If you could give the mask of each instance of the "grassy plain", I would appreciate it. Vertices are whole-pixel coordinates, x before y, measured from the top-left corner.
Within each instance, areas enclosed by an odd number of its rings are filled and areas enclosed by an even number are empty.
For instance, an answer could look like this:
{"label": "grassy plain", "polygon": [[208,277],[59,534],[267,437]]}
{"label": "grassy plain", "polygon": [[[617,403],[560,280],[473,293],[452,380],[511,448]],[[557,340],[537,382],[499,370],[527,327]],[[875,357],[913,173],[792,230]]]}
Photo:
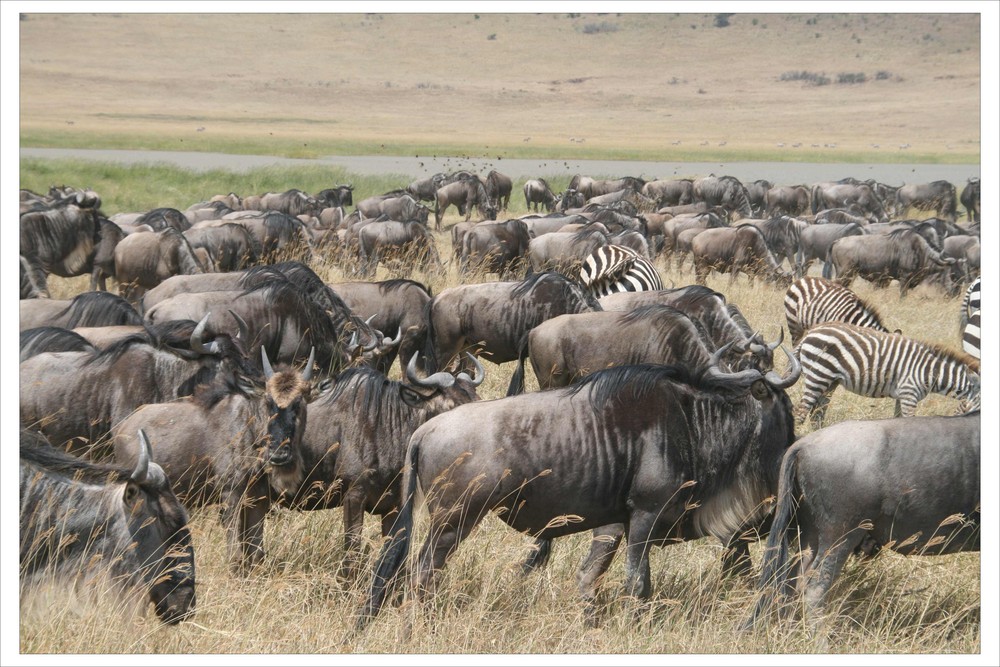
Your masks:
{"label": "grassy plain", "polygon": [[[744,654],[799,653],[976,654],[981,646],[980,555],[906,559],[887,553],[868,565],[852,561],[830,597],[829,643],[822,649],[798,623],[779,624],[742,635],[736,631],[754,601],[754,581],[721,581],[719,565],[720,545],[706,539],[652,551],[653,601],[639,616],[620,595],[624,560],[618,556],[604,586],[599,627],[587,628],[575,584],[575,569],[589,547],[589,533],[558,540],[550,567],[523,579],[518,571],[529,540],[490,517],[461,547],[440,578],[437,595],[426,606],[389,607],[363,635],[351,635],[355,612],[364,598],[367,581],[344,584],[334,576],[343,553],[341,510],[306,513],[278,510],[267,519],[266,562],[251,579],[234,578],[226,564],[224,534],[214,507],[192,511],[199,606],[194,620],[171,628],[161,627],[147,606],[128,604],[111,595],[42,591],[21,600],[20,650],[25,653],[347,653],[370,654],[497,653]],[[220,192],[247,194],[291,187],[314,191],[338,181],[353,181],[357,200],[406,184],[392,175],[369,178],[322,169],[268,169],[236,174],[219,171],[196,174],[163,167],[130,168],[86,162],[23,160],[20,185],[41,192],[52,184],[88,185],[103,196],[105,214],[167,206],[181,209]],[[859,279],[853,289],[877,305],[887,325],[919,338],[956,348],[959,302],[923,286],[901,300],[896,289],[877,290]],[[772,341],[783,324],[782,290],[774,286],[712,275],[708,286],[724,293]],[[828,424],[848,419],[891,417],[892,399],[867,399],[839,389],[828,411]],[[486,363],[488,376],[479,393],[484,400],[503,396],[513,368]],[[418,270],[409,276],[430,286],[434,294],[461,282],[454,265],[442,272]],[[322,255],[310,263],[328,282],[355,279],[341,266]],[[51,279],[53,298],[68,298],[87,289],[87,278]],[[681,272],[661,259],[657,265],[666,282],[678,286],[694,282],[690,264]],[[920,404],[919,414],[951,414],[956,403],[933,395]],[[461,219],[451,210],[435,238],[442,257],[451,255],[449,227]],[[372,553],[378,548],[377,522],[369,518],[364,532]],[[422,512],[418,510],[417,543],[426,535]],[[509,216],[524,214],[523,203],[514,197]],[[380,266],[377,281],[398,275]],[[793,402],[801,396],[801,386],[788,390]],[[528,389],[538,388],[529,370]],[[496,276],[480,275],[475,280],[495,280]]]}
{"label": "grassy plain", "polygon": [[395,14],[25,14],[20,24],[20,139],[23,146],[186,150],[307,157],[334,154],[441,155],[669,160],[976,163],[980,153],[980,14],[896,14],[732,14],[718,28],[719,15],[674,13],[516,14],[483,13]]}

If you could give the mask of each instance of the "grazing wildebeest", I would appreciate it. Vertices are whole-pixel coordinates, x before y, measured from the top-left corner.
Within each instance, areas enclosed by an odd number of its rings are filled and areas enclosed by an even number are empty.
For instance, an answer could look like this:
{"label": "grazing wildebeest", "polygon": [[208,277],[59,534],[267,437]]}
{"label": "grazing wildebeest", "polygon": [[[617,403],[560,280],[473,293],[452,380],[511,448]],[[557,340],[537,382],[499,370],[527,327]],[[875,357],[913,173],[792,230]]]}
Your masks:
{"label": "grazing wildebeest", "polygon": [[797,268],[797,258],[801,245],[801,232],[808,227],[808,223],[791,216],[782,215],[777,217],[761,220],[756,219],[741,221],[741,224],[751,224],[760,229],[763,234],[766,245],[780,265],[787,260],[789,267],[794,272]]}
{"label": "grazing wildebeest", "polygon": [[[842,422],[803,436],[785,454],[781,464],[775,514],[766,545],[760,582],[761,595],[750,624],[769,609],[777,594],[794,593],[796,588],[802,597],[804,621],[817,625],[825,598],[852,552],[870,553],[884,547],[905,555],[933,555],[980,550],[981,458],[981,419],[979,411],[967,415],[947,417],[935,416],[880,420]],[[800,556],[796,564],[788,564],[789,529],[797,526]]]}
{"label": "grazing wildebeest", "polygon": [[[772,182],[762,179],[758,179],[750,182],[746,185],[747,193],[751,208],[751,214],[756,217],[764,215],[768,200],[767,196],[774,186]],[[793,216],[797,213],[789,213]]]}
{"label": "grazing wildebeest", "polygon": [[218,272],[240,271],[256,264],[259,260],[262,250],[259,242],[246,227],[233,223],[228,223],[218,226],[193,228],[182,233],[193,248],[205,248]]}
{"label": "grazing wildebeest", "polygon": [[410,183],[405,190],[412,197],[418,201],[434,201],[436,192],[445,178],[444,173],[438,173],[430,177],[416,180]]}
{"label": "grazing wildebeest", "polygon": [[459,210],[460,215],[464,215],[467,222],[471,217],[472,207],[476,207],[483,219],[495,220],[497,211],[495,206],[491,202],[484,185],[476,176],[444,185],[435,192],[435,221],[437,230],[441,228],[441,222],[448,207],[454,204]]}
{"label": "grazing wildebeest", "polygon": [[832,281],[812,276],[806,276],[796,280],[787,290],[784,299],[786,320],[792,344],[798,344],[804,333],[814,326],[830,322],[839,322],[862,326],[885,332],[889,331],[884,325],[876,309],[852,291]]}
{"label": "grazing wildebeest", "polygon": [[20,347],[19,362],[36,355],[47,352],[96,352],[96,347],[80,334],[71,330],[59,327],[46,326],[21,330],[19,342]]}
{"label": "grazing wildebeest", "polygon": [[939,180],[928,183],[905,185],[899,187],[895,194],[895,204],[897,215],[905,216],[910,208],[915,208],[920,211],[935,211],[935,216],[944,217],[953,222],[957,219],[957,199],[955,186],[947,181]]}
{"label": "grazing wildebeest", "polygon": [[162,468],[153,459],[146,434],[139,430],[140,452],[132,469],[101,465],[75,458],[51,446],[40,434],[22,430],[20,437],[20,567],[22,595],[37,582],[48,582],[56,578],[87,581],[104,574],[121,593],[131,590],[145,591],[160,621],[173,625],[192,616],[195,608],[195,564],[185,508],[179,503]]}
{"label": "grazing wildebeest", "polygon": [[676,215],[663,223],[663,250],[669,254],[674,251],[678,235],[689,229],[704,229],[728,226],[728,218],[724,216],[726,210],[719,208],[693,213],[684,213]]}
{"label": "grazing wildebeest", "polygon": [[187,507],[196,507],[219,503],[223,505],[221,520],[227,529],[230,561],[235,570],[246,571],[261,561],[264,555],[263,540],[264,518],[269,509],[272,493],[296,493],[306,472],[302,466],[300,445],[306,422],[306,406],[311,390],[311,367],[308,363],[302,375],[293,370],[274,371],[262,351],[263,384],[239,382],[226,386],[200,386],[193,396],[171,402],[145,404],[114,428],[114,455],[117,462],[128,466],[140,455],[138,443],[133,435],[140,428],[156,440],[158,461],[171,480],[175,491]]}
{"label": "grazing wildebeest", "polygon": [[418,267],[427,271],[440,269],[442,265],[433,236],[425,224],[413,219],[403,222],[394,220],[376,221],[358,230],[360,273],[366,276],[373,276],[380,260],[384,263],[391,263],[395,269],[410,274]]}
{"label": "grazing wildebeest", "polygon": [[221,333],[209,342],[204,342],[205,321],[201,321],[190,334],[189,348],[185,350],[172,346],[158,347],[142,335],[125,338],[95,354],[84,352],[43,353],[20,362],[20,424],[41,430],[57,447],[69,442],[72,449],[82,452],[90,452],[95,459],[101,458],[103,441],[110,429],[141,405],[166,401],[191,394],[197,384],[212,383],[228,384],[251,380],[259,375],[259,369],[248,362],[238,341]]}
{"label": "grazing wildebeest", "polygon": [[554,271],[536,274],[522,282],[493,282],[459,286],[442,290],[428,305],[428,332],[424,355],[428,364],[427,373],[445,369],[464,349],[475,349],[483,352],[489,360],[497,365],[518,359],[526,344],[528,332],[543,321],[559,314],[600,310],[598,302],[576,282]]}
{"label": "grazing wildebeest", "polygon": [[[849,236],[861,236],[867,233],[864,227],[855,223],[845,224],[819,224],[807,225],[802,228],[799,239],[800,243],[798,252],[796,256],[796,276],[801,277],[806,275],[813,261],[818,260],[824,262],[824,268],[828,268],[826,262],[830,248],[834,243],[841,238]],[[823,277],[829,278],[828,274]]]}
{"label": "grazing wildebeest", "polygon": [[515,272],[520,272],[522,261],[528,251],[530,240],[527,227],[522,220],[511,219],[503,222],[489,222],[477,223],[463,235],[459,260],[459,270],[464,275],[473,270],[498,274],[502,280]]}
{"label": "grazing wildebeest", "polygon": [[565,213],[570,210],[576,210],[583,206],[586,202],[586,198],[583,193],[571,188],[567,188],[557,196],[555,207],[557,211]]}
{"label": "grazing wildebeest", "polygon": [[964,269],[963,280],[970,280],[978,276],[981,269],[981,245],[979,236],[967,235],[947,236],[942,243],[942,257],[955,259]]}
{"label": "grazing wildebeest", "polygon": [[554,232],[540,235],[530,239],[526,253],[530,272],[535,273],[550,270],[559,271],[569,275],[577,274],[583,261],[596,249],[608,244],[607,235],[603,232],[584,225],[578,232]]}
{"label": "grazing wildebeest", "polygon": [[340,375],[308,407],[308,421],[301,445],[304,469],[308,471],[295,494],[284,495],[278,502],[298,509],[317,510],[343,506],[344,512],[345,557],[339,574],[343,579],[354,580],[361,561],[363,546],[361,535],[365,512],[381,515],[382,537],[388,537],[401,499],[400,483],[407,443],[414,430],[432,417],[462,404],[477,400],[476,389],[486,377],[481,365],[473,358],[475,375],[439,373],[423,379],[416,376],[417,357],[413,355],[405,371],[406,383],[389,380],[383,373],[364,367],[351,368]]}
{"label": "grazing wildebeest", "polygon": [[506,211],[508,207],[513,185],[510,177],[494,170],[492,170],[487,174],[485,186],[489,197],[498,211]]}
{"label": "grazing wildebeest", "polygon": [[328,284],[358,318],[368,322],[373,329],[382,332],[384,336],[395,340],[402,336],[398,346],[390,348],[372,360],[371,365],[387,375],[398,354],[401,371],[405,371],[406,366],[416,351],[423,348],[427,330],[425,309],[432,296],[428,287],[419,282],[407,279],[391,279],[378,282],[357,281]]}
{"label": "grazing wildebeest", "polygon": [[658,208],[669,206],[690,204],[693,200],[693,181],[689,179],[668,179],[650,181],[644,184],[640,193],[654,200]]}
{"label": "grazing wildebeest", "polygon": [[556,202],[556,197],[545,180],[541,178],[527,180],[523,187],[526,207],[529,211],[533,210],[538,211],[541,204],[550,212],[554,211]]}
{"label": "grazing wildebeest", "polygon": [[863,183],[818,183],[813,186],[811,196],[811,212],[817,215],[822,209],[848,207],[855,204],[865,213],[875,216],[878,221],[888,221],[889,217],[885,210],[884,204],[871,186]]}
{"label": "grazing wildebeest", "polygon": [[179,232],[183,232],[189,229],[192,223],[182,212],[176,209],[167,207],[161,207],[143,213],[136,218],[132,223],[137,226],[148,225],[154,231],[158,232],[168,228],[172,228]]}
{"label": "grazing wildebeest", "polygon": [[[649,554],[652,546],[713,535],[727,544],[738,542],[742,531],[765,520],[765,499],[775,491],[781,456],[795,438],[789,400],[784,390],[797,379],[799,367],[792,357],[788,377],[752,370],[734,374],[721,371],[713,364],[691,372],[680,366],[623,366],[594,373],[571,387],[463,405],[429,420],[411,436],[404,472],[403,501],[394,536],[380,555],[370,596],[358,623],[365,624],[380,610],[387,588],[405,559],[412,538],[414,493],[419,482],[430,514],[429,534],[421,550],[413,588],[418,598],[428,592],[435,574],[491,510],[509,526],[543,540],[624,523],[627,528],[626,594],[643,600],[651,596]],[[591,603],[619,543],[595,540],[578,578],[581,595]]]}
{"label": "grazing wildebeest", "polygon": [[[837,283],[849,288],[855,277],[859,276],[881,288],[887,287],[893,279],[898,279],[901,297],[905,296],[908,290],[930,277],[938,276],[949,296],[956,296],[958,287],[951,279],[950,270],[956,260],[944,257],[928,243],[926,239],[914,230],[904,228],[885,234],[873,234],[841,238],[832,244],[826,261],[835,268]],[[828,270],[824,266],[824,276],[828,275]]]}
{"label": "grazing wildebeest", "polygon": [[107,292],[83,292],[69,300],[38,299],[19,301],[19,326],[20,330],[44,326],[54,326],[70,329],[81,327],[128,325],[137,325],[142,323],[142,318],[135,308],[120,296]]}
{"label": "grazing wildebeest", "polygon": [[778,215],[783,214],[794,216],[809,212],[810,206],[810,193],[808,188],[802,185],[796,186],[781,186],[773,187],[766,192],[765,197],[764,215],[768,218],[772,218]]}
{"label": "grazing wildebeest", "polygon": [[968,222],[981,222],[981,189],[980,178],[977,177],[968,179],[967,184],[964,186],[960,196],[960,201],[966,212]]}
{"label": "grazing wildebeest", "polygon": [[93,258],[100,239],[101,225],[100,199],[94,192],[78,192],[69,197],[58,199],[48,205],[41,204],[20,214],[20,255],[26,264],[31,281],[35,285],[40,296],[48,297],[47,276],[53,274],[62,277],[72,277],[91,272],[93,268]]}
{"label": "grazing wildebeest", "polygon": [[707,276],[710,271],[729,272],[731,285],[739,272],[745,273],[752,282],[754,276],[762,275],[766,281],[787,285],[791,283],[792,278],[791,274],[784,272],[767,246],[762,232],[755,226],[747,224],[737,226],[707,229],[698,234],[692,241],[692,253],[695,265],[696,282],[701,285],[705,285]]}
{"label": "grazing wildebeest", "polygon": [[167,278],[174,275],[203,273],[205,269],[197,259],[191,245],[181,232],[169,227],[159,232],[139,232],[129,235],[120,241],[115,248],[115,267],[120,295],[131,303],[136,303],[145,290],[154,287]]}
{"label": "grazing wildebeest", "polygon": [[751,217],[752,213],[749,196],[746,186],[733,176],[725,176],[719,177],[709,176],[695,180],[693,186],[694,201],[703,202],[709,207],[721,207],[745,217]]}
{"label": "grazing wildebeest", "polygon": [[979,410],[981,384],[979,362],[972,357],[895,333],[888,333],[844,323],[828,323],[811,328],[796,347],[796,354],[803,367],[804,390],[796,412],[797,421],[804,422],[810,415],[816,424],[821,425],[832,393],[840,385],[850,392],[869,397],[891,397],[895,399],[895,416],[914,416],[918,402],[931,393],[937,393],[960,401],[960,411]]}

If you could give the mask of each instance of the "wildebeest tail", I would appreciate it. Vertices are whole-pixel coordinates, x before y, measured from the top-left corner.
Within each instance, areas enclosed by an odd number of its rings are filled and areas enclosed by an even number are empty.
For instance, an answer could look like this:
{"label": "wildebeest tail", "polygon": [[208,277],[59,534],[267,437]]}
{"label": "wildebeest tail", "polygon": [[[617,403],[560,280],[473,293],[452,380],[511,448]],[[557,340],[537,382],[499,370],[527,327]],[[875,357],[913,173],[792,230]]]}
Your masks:
{"label": "wildebeest tail", "polygon": [[832,280],[833,277],[832,244],[831,247],[827,249],[826,257],[824,263],[822,271],[822,275],[823,279]]}
{"label": "wildebeest tail", "polygon": [[419,453],[419,442],[413,439],[408,448],[402,483],[402,503],[397,517],[393,525],[388,541],[384,543],[375,567],[370,595],[358,618],[356,629],[360,630],[367,626],[379,612],[403,565],[408,556],[411,537],[413,529],[413,510],[416,494],[417,468],[416,464]]}
{"label": "wildebeest tail", "polygon": [[424,308],[423,319],[426,324],[426,335],[424,341],[422,353],[424,361],[424,371],[427,376],[438,371],[438,362],[436,350],[436,337],[433,320],[433,306],[436,300],[432,298],[425,303]]}
{"label": "wildebeest tail", "polygon": [[759,596],[751,618],[746,623],[747,628],[751,627],[763,613],[767,612],[788,583],[789,568],[788,559],[788,539],[787,532],[794,516],[797,503],[796,481],[798,449],[793,446],[784,457],[780,468],[776,508],[763,555],[761,575],[759,582]]}
{"label": "wildebeest tail", "polygon": [[518,356],[517,365],[510,381],[506,395],[508,397],[524,393],[525,360],[528,354],[528,344],[526,336],[520,347]]}

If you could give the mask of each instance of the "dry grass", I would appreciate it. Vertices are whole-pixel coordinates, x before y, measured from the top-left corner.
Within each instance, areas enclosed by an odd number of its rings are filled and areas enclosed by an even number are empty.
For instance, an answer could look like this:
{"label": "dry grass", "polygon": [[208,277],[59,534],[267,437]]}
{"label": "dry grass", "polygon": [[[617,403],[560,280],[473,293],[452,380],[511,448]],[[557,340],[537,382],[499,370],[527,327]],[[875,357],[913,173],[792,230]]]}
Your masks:
{"label": "dry grass", "polygon": [[[364,634],[353,635],[354,615],[364,598],[366,582],[343,584],[335,576],[343,551],[341,510],[306,513],[276,510],[267,522],[267,561],[251,579],[235,579],[226,563],[224,536],[214,507],[192,512],[198,581],[198,608],[195,618],[174,628],[160,627],[150,609],[137,615],[108,598],[22,616],[21,650],[30,653],[401,653],[597,653],[648,654],[808,653],[825,650],[798,624],[762,628],[748,635],[736,632],[754,602],[753,581],[721,581],[719,565],[720,545],[708,539],[652,551],[653,599],[645,610],[620,597],[624,559],[617,557],[603,589],[599,627],[588,628],[575,588],[575,569],[589,547],[589,533],[558,540],[549,568],[523,579],[517,566],[527,552],[528,540],[494,518],[487,519],[460,548],[439,579],[437,595],[424,606],[388,607]],[[886,554],[870,564],[851,563],[830,597],[829,650],[839,653],[977,653],[980,649],[980,561],[978,553],[923,559]],[[879,291],[859,279],[853,289],[879,307],[886,325],[921,339],[956,348],[958,299],[948,299],[935,289],[921,286],[901,301],[895,288]],[[740,278],[730,286],[727,277],[711,275],[708,286],[725,293],[770,340],[784,323],[781,288]],[[828,423],[849,419],[891,417],[893,400],[864,398],[838,389],[827,414]],[[504,395],[513,366],[486,364],[488,377],[479,392],[485,399]],[[411,276],[430,285],[435,293],[460,282],[455,264],[442,271],[415,271]],[[55,298],[66,298],[86,288],[86,279],[51,279]],[[956,403],[933,395],[921,403],[917,414],[951,414]],[[355,279],[338,265],[318,260],[312,265],[328,282]],[[691,267],[678,273],[661,260],[658,267],[669,285],[692,283]],[[371,559],[380,544],[376,520],[368,518],[365,533]],[[450,237],[446,231],[434,233],[443,259],[450,255]],[[425,534],[426,520],[418,509],[416,551]],[[495,276],[477,273],[466,281],[496,280]],[[796,402],[802,390],[794,385],[788,394]],[[445,229],[460,219],[454,213],[445,219]],[[381,266],[374,280],[392,275]],[[528,370],[528,390],[538,386]],[[759,563],[760,546],[752,552]]]}
{"label": "dry grass", "polygon": [[[625,156],[661,159],[796,160],[806,150],[826,156],[812,161],[895,161],[902,152],[912,159],[978,161],[980,146],[980,18],[978,14],[735,14],[725,28],[716,28],[714,14],[610,14],[606,16],[554,14],[184,14],[160,15],[114,14],[29,14],[20,24],[21,138],[25,145],[142,148],[266,153],[305,157],[327,154],[429,154],[567,157]],[[786,76],[792,72],[829,77],[828,86]],[[837,83],[864,73],[865,83]]]}

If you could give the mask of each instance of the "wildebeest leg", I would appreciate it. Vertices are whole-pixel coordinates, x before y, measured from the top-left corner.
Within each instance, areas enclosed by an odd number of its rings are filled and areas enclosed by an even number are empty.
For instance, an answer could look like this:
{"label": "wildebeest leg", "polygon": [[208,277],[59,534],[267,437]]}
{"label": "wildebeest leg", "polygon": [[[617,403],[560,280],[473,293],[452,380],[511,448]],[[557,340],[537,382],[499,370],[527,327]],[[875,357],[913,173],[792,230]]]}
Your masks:
{"label": "wildebeest leg", "polygon": [[40,298],[49,298],[50,296],[47,285],[47,274],[37,257],[27,255],[23,256],[27,264],[27,271],[30,281],[35,287]]}
{"label": "wildebeest leg", "polygon": [[229,554],[231,566],[238,574],[246,574],[263,559],[263,524],[267,509],[265,500],[248,493],[230,492],[224,504],[221,517],[228,533]]}
{"label": "wildebeest leg", "polygon": [[615,555],[624,534],[624,524],[612,524],[594,530],[592,542],[590,551],[581,564],[578,570],[577,579],[578,590],[585,604],[588,623],[592,625],[596,622],[596,608],[595,603],[598,589]]}
{"label": "wildebeest leg", "polygon": [[351,582],[355,580],[359,571],[364,551],[362,537],[365,495],[363,489],[356,485],[352,485],[342,500],[344,529],[344,557],[336,577],[344,582]]}
{"label": "wildebeest leg", "polygon": [[818,628],[824,600],[826,594],[842,570],[847,559],[861,542],[865,534],[859,530],[852,530],[845,535],[829,529],[822,529],[818,543],[817,553],[809,570],[804,572],[804,588],[803,597],[804,613],[814,631]]}
{"label": "wildebeest leg", "polygon": [[722,558],[722,577],[726,577],[751,575],[752,565],[749,549],[748,533],[753,534],[753,531],[740,531],[729,538],[724,547]]}
{"label": "wildebeest leg", "polygon": [[522,574],[526,575],[538,569],[545,567],[550,559],[552,546],[552,540],[536,538],[530,552],[521,565]]}
{"label": "wildebeest leg", "polygon": [[649,554],[652,543],[650,537],[658,514],[641,510],[633,510],[628,529],[628,542],[626,550],[625,581],[625,591],[626,595],[642,600],[648,599],[651,594]]}
{"label": "wildebeest leg", "polygon": [[432,523],[429,535],[422,547],[418,561],[417,572],[413,582],[414,598],[421,600],[433,592],[433,578],[436,572],[443,568],[447,560],[455,551],[460,543],[472,529],[475,524],[460,528],[452,525],[436,526]]}

